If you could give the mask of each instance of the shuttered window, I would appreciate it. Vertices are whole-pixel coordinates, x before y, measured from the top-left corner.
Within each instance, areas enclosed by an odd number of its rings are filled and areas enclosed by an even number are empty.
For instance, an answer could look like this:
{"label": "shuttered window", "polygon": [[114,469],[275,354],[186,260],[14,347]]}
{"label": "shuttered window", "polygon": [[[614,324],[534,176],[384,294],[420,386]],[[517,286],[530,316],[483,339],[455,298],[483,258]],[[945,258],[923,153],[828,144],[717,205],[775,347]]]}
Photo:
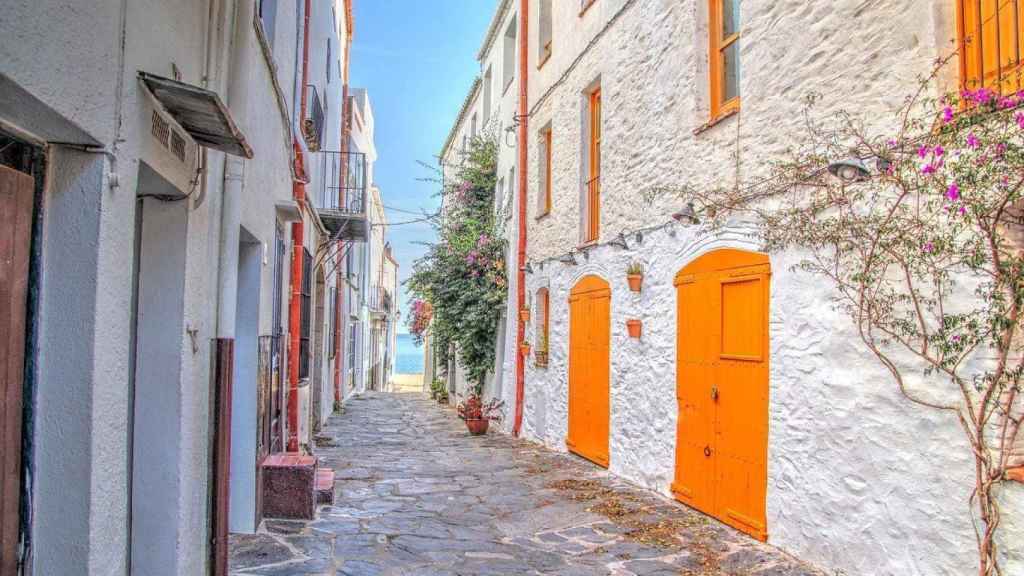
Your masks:
{"label": "shuttered window", "polygon": [[709,0],[709,23],[710,45],[709,63],[710,77],[710,109],[712,118],[716,118],[737,110],[740,105],[740,0]]}
{"label": "shuttered window", "polygon": [[600,181],[601,165],[602,115],[602,104],[601,91],[599,87],[589,94],[589,174],[586,186],[586,217],[584,233],[584,242],[596,242],[600,232],[600,197],[601,185]]}
{"label": "shuttered window", "polygon": [[538,216],[542,216],[550,213],[552,204],[552,132],[550,127],[541,132],[541,161],[540,172],[541,184],[540,188],[541,192],[537,206],[538,210]]}
{"label": "shuttered window", "polygon": [[549,339],[549,292],[547,288],[542,288],[537,291],[536,297],[537,307],[536,333],[537,345],[535,356],[535,362],[537,366],[548,366]]}
{"label": "shuttered window", "polygon": [[300,335],[299,379],[304,379],[310,377],[310,364],[311,348],[310,344],[312,323],[312,301],[311,297],[312,279],[312,257],[308,250],[303,250],[303,275],[301,285]]}
{"label": "shuttered window", "polygon": [[1024,52],[1024,38],[1020,31],[1024,23],[1024,0],[958,0],[960,35],[960,46],[962,81],[965,88],[974,90],[984,87],[1007,94],[1024,88],[1021,78],[1021,57]]}

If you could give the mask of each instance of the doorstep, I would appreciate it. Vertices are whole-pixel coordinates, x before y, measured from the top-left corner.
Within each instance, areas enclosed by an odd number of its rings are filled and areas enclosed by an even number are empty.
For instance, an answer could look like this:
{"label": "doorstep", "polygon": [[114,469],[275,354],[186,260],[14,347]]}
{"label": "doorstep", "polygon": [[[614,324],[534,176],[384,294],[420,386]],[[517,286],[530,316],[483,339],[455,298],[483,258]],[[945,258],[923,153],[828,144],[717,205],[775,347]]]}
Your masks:
{"label": "doorstep", "polygon": [[297,453],[279,453],[268,456],[262,464],[263,487],[262,492],[264,517],[269,518],[314,520],[316,502],[315,485],[317,462],[315,457]]}

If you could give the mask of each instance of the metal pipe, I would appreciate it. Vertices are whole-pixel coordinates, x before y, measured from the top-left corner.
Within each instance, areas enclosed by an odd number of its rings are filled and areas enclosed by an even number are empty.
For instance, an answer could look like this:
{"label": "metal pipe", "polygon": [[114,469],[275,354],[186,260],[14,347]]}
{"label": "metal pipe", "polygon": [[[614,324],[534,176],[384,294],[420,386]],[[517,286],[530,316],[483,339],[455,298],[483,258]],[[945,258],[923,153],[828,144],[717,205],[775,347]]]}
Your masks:
{"label": "metal pipe", "polygon": [[517,254],[517,283],[516,398],[513,434],[519,437],[522,427],[525,381],[525,356],[521,350],[525,337],[525,321],[519,311],[524,308],[526,299],[525,286],[525,270],[527,239],[526,223],[527,213],[527,189],[528,141],[529,119],[528,101],[529,13],[530,0],[520,0],[519,63],[519,106],[518,161],[518,225]]}

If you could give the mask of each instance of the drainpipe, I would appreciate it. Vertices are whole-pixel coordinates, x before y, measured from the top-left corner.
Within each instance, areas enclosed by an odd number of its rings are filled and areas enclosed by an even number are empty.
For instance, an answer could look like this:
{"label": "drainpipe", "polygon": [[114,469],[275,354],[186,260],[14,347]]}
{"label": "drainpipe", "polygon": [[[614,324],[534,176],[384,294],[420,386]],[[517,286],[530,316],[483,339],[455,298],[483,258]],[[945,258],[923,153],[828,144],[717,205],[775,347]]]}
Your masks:
{"label": "drainpipe", "polygon": [[516,348],[517,352],[516,371],[516,398],[513,434],[519,437],[522,425],[525,381],[525,356],[522,351],[522,346],[525,336],[525,322],[519,313],[525,306],[526,295],[525,288],[525,267],[527,240],[526,222],[527,214],[527,199],[528,132],[529,128],[528,108],[529,0],[520,0],[519,65],[519,118],[518,147],[518,228],[517,251],[517,329]]}
{"label": "drainpipe", "polygon": [[[336,272],[335,337],[334,389],[336,401],[340,402],[342,398],[342,368],[344,361],[344,348],[342,334],[346,333],[342,324],[343,316],[342,312],[344,304],[344,292],[342,284],[342,263],[345,246],[344,241],[338,241],[338,248],[335,255],[336,261],[335,268]],[[343,160],[347,161],[348,142],[350,134],[350,125],[348,121],[350,116],[349,91],[349,79],[351,44],[353,35],[352,7],[350,0],[345,0],[346,38],[344,52],[344,61],[342,94],[340,148]],[[344,205],[345,188],[341,186],[339,192],[339,205]],[[343,170],[342,175],[347,174],[347,170]]]}
{"label": "drainpipe", "polygon": [[[300,356],[301,316],[304,249],[304,219],[292,223],[292,233],[293,253],[291,275],[291,290],[289,308],[289,392],[287,404],[288,431],[287,452],[299,452],[299,417],[298,394]],[[311,0],[305,0],[302,24],[302,58],[301,75],[299,130],[307,116],[307,106],[309,46],[309,29],[311,6]],[[303,149],[296,136],[293,140],[297,177],[293,182],[293,196],[299,207],[300,215],[304,218],[306,194],[305,166]]]}

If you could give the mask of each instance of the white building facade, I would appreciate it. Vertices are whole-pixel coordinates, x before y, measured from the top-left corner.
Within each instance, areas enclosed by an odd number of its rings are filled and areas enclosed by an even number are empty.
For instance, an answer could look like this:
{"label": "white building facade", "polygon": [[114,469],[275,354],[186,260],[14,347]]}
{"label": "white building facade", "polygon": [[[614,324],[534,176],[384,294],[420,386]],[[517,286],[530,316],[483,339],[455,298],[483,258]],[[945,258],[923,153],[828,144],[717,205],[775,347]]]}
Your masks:
{"label": "white building facade", "polygon": [[[925,0],[865,5],[851,0],[795,7],[775,2],[620,0],[529,0],[527,214],[527,338],[533,345],[526,367],[523,436],[557,450],[570,450],[637,484],[686,502],[745,532],[829,570],[850,574],[963,574],[977,568],[969,504],[974,479],[972,455],[955,418],[918,409],[904,400],[886,373],[860,344],[854,328],[814,278],[792,269],[802,256],[797,253],[764,254],[755,224],[733,219],[722,230],[674,221],[686,199],[664,190],[740,185],[766,175],[804,126],[803,100],[810,92],[820,95],[812,112],[823,120],[849,109],[881,125],[916,87],[916,78],[958,45],[957,1]],[[763,331],[749,355],[765,386],[740,401],[755,416],[735,441],[753,443],[758,461],[718,479],[702,476],[706,491],[737,477],[748,483],[733,500],[716,507],[702,502],[677,463],[678,454],[714,459],[712,443],[688,446],[693,437],[680,433],[679,376],[686,368],[682,336],[701,333],[701,327],[680,328],[679,311],[691,282],[702,291],[722,265],[743,273],[757,299]],[[1001,493],[1004,571],[1023,570],[1024,487],[1012,483]],[[476,87],[444,148],[448,156],[472,124],[484,89]],[[514,404],[514,329],[505,334],[507,355],[495,369],[508,375],[508,386],[487,392]],[[643,288],[636,293],[627,285],[627,269],[635,263],[644,269]],[[720,69],[711,46],[740,64]],[[951,91],[959,86],[955,63],[942,80]],[[514,17],[518,2],[501,2],[499,18]],[[574,410],[604,415],[572,426]],[[515,318],[516,286],[510,285],[508,318]],[[628,325],[639,323],[643,335],[631,338]],[[725,75],[712,83],[712,69]]]}

